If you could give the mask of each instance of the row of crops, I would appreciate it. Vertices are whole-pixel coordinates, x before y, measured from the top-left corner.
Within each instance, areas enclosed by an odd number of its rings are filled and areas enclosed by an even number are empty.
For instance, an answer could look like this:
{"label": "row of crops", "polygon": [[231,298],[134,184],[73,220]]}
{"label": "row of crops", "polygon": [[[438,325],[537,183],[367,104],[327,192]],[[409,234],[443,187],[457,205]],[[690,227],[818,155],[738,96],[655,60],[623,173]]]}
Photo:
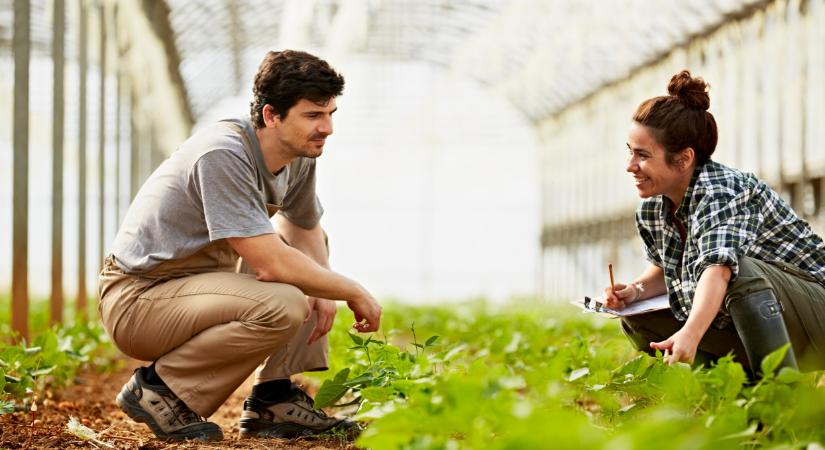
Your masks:
{"label": "row of crops", "polygon": [[431,308],[387,307],[382,332],[367,338],[347,332],[349,316],[339,318],[332,336],[332,370],[325,377],[315,403],[320,405],[360,403],[356,416],[370,424],[356,443],[361,447],[425,449],[436,448],[459,449],[593,448],[624,449],[822,448],[825,443],[825,373],[801,373],[784,369],[775,371],[783,353],[772,354],[761,364],[765,377],[756,384],[749,382],[741,366],[727,358],[711,368],[694,369],[684,364],[668,366],[659,359],[634,353],[618,329],[618,322],[570,310],[563,305],[494,308],[479,304]]}
{"label": "row of crops", "polygon": [[[693,369],[685,364],[668,366],[658,359],[634,352],[619,331],[617,321],[587,315],[564,305],[511,304],[497,307],[475,302],[441,307],[386,306],[381,332],[369,336],[351,333],[351,314],[342,308],[331,336],[331,371],[315,374],[322,386],[316,398],[317,407],[338,405],[367,426],[355,444],[375,449],[586,448],[628,449],[637,448],[721,449],[728,448],[795,448],[822,449],[825,441],[825,372],[807,373],[776,369],[782,354],[776,353],[762,362],[763,380],[751,384],[740,365],[724,358],[713,368]],[[0,414],[31,407],[45,388],[70,384],[77,370],[86,365],[102,370],[112,367],[115,353],[99,326],[80,322],[73,326],[41,330],[34,342],[16,344],[0,341]]]}
{"label": "row of crops", "polygon": [[[32,302],[28,325],[35,337],[29,343],[15,338],[10,328],[9,297],[0,295],[0,415],[22,410],[29,410],[45,397],[47,389],[59,388],[73,383],[76,373],[86,367],[92,367],[100,371],[112,370],[118,365],[117,352],[110,343],[101,325],[95,320],[73,320],[71,325],[48,327],[48,302],[44,300]],[[70,309],[65,316],[70,317]]]}

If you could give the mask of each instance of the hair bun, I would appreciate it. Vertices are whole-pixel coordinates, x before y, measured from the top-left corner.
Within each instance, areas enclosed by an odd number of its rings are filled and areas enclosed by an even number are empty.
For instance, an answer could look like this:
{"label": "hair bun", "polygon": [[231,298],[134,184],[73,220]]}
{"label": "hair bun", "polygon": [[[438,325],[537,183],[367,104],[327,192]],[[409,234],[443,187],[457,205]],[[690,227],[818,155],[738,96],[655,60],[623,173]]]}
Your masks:
{"label": "hair bun", "polygon": [[688,70],[683,70],[672,77],[668,85],[668,93],[672,96],[678,97],[686,106],[695,109],[708,110],[710,105],[710,100],[708,92],[709,86],[702,78],[698,77],[693,78]]}

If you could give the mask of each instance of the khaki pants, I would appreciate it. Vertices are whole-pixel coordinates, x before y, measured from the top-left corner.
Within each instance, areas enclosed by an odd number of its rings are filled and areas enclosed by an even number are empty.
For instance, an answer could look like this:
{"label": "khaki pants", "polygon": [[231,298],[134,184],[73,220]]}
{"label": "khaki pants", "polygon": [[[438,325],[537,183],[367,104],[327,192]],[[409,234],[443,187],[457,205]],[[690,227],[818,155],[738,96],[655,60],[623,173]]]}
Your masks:
{"label": "khaki pants", "polygon": [[[725,306],[750,293],[771,289],[783,308],[783,316],[800,369],[805,370],[825,369],[825,287],[819,284],[809,275],[790,265],[778,263],[769,263],[744,256],[739,263],[739,275],[729,287],[724,300]],[[639,350],[654,354],[648,343],[664,340],[680,329],[685,324],[677,320],[669,310],[665,310],[622,318],[622,330]],[[732,352],[736,361],[742,363],[746,368],[751,366],[733,323],[722,329],[711,326],[698,345],[697,362],[704,363]]]}
{"label": "khaki pants", "polygon": [[253,275],[236,270],[237,255],[225,241],[218,241],[190,257],[168,262],[141,276],[125,274],[116,264],[112,255],[107,258],[100,276],[100,317],[108,334],[123,353],[136,359],[155,362],[157,371],[164,381],[190,408],[203,417],[209,417],[256,368],[256,383],[282,378],[301,372],[327,369],[328,347],[326,336],[307,347],[306,340],[314,326],[315,315],[304,325],[308,307],[305,295],[297,288],[287,284],[257,281]]}

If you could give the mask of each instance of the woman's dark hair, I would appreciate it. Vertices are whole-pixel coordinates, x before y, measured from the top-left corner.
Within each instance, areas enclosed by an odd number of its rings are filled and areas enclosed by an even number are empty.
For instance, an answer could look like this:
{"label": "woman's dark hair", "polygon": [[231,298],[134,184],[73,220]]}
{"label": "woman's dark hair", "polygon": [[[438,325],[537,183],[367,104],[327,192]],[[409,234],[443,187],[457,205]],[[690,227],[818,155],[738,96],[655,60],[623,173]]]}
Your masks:
{"label": "woman's dark hair", "polygon": [[324,60],[305,52],[288,50],[278,52],[270,51],[263,60],[254,79],[253,92],[253,100],[250,104],[252,122],[256,128],[264,128],[262,108],[267,104],[271,105],[282,120],[286,118],[289,110],[303,98],[316,103],[322,103],[342,94],[345,80]]}
{"label": "woman's dark hair", "polygon": [[691,147],[695,153],[696,165],[700,166],[709,160],[715,149],[718,138],[717,126],[713,115],[707,111],[710,105],[708,90],[710,86],[700,77],[692,77],[689,71],[683,70],[672,77],[668,85],[668,96],[656,96],[641,103],[634,114],[633,120],[649,128],[653,136],[665,149],[667,163],[672,165],[674,156],[686,148]]}

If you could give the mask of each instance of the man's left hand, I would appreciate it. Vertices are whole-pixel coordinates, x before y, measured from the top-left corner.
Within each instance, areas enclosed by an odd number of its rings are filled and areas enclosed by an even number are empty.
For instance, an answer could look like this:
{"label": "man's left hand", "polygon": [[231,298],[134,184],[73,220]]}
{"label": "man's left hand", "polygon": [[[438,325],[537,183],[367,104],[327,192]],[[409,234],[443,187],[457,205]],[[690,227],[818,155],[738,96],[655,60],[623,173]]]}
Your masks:
{"label": "man's left hand", "polygon": [[691,365],[695,358],[699,342],[702,338],[684,327],[665,340],[660,342],[651,342],[649,347],[662,351],[665,357],[665,362],[669,365],[679,362],[685,362]]}
{"label": "man's left hand", "polygon": [[305,323],[309,321],[314,311],[317,312],[317,316],[315,325],[307,341],[307,345],[311,345],[316,341],[327,334],[331,329],[336,315],[337,309],[335,301],[318,298],[309,296],[307,299],[309,306],[309,310],[304,322]]}

